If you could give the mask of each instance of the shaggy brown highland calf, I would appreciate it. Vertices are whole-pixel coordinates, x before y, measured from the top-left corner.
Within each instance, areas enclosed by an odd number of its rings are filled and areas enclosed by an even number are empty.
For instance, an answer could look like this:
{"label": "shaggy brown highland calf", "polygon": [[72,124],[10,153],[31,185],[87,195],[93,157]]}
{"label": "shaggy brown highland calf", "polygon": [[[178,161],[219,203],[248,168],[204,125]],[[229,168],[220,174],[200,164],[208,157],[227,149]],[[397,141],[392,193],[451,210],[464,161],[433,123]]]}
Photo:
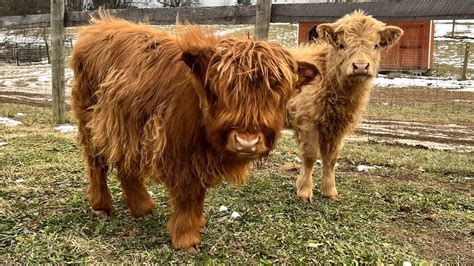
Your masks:
{"label": "shaggy brown highland calf", "polygon": [[318,72],[317,68],[312,64],[296,61],[289,51],[274,43],[244,39],[219,38],[194,26],[179,26],[177,38],[166,32],[144,25],[130,23],[101,13],[101,18],[83,29],[73,51],[71,62],[75,77],[72,93],[72,104],[79,128],[78,142],[84,146],[89,182],[89,197],[93,210],[99,215],[110,215],[113,210],[111,195],[107,185],[106,175],[109,168],[115,167],[124,193],[124,201],[133,216],[140,217],[151,214],[155,204],[144,185],[147,177],[164,184],[168,188],[172,201],[172,212],[168,225],[174,247],[180,249],[194,249],[200,242],[200,230],[205,224],[203,209],[206,189],[225,179],[237,185],[247,180],[247,169],[251,162],[265,157],[273,147],[285,122],[286,105],[294,89],[311,81]]}
{"label": "shaggy brown highland calf", "polygon": [[295,94],[288,105],[290,127],[295,130],[295,135],[301,151],[302,163],[302,169],[297,181],[297,195],[304,200],[311,202],[313,185],[312,176],[315,163],[318,158],[322,158],[322,196],[333,199],[338,196],[335,184],[335,166],[337,157],[343,145],[344,138],[352,131],[359,121],[369,99],[372,82],[378,71],[380,60],[380,50],[388,47],[398,41],[403,32],[400,28],[386,25],[370,16],[365,15],[362,11],[356,11],[330,24],[322,24],[317,27],[319,38],[315,43],[300,47],[294,53],[296,58],[316,64],[322,74],[308,85],[303,87],[300,93]]}

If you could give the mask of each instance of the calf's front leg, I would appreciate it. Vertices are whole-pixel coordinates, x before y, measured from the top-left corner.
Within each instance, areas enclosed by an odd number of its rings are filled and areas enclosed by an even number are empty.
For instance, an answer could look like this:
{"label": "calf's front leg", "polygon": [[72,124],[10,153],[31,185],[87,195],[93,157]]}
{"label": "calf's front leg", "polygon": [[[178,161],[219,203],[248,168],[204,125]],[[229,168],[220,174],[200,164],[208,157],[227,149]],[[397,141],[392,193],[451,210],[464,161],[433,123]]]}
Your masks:
{"label": "calf's front leg", "polygon": [[137,174],[132,173],[128,173],[119,167],[118,172],[118,178],[120,181],[125,196],[124,200],[127,207],[132,215],[137,218],[142,217],[150,216],[155,208],[155,204],[146,187],[143,179]]}
{"label": "calf's front leg", "polygon": [[303,162],[301,170],[301,174],[298,177],[296,184],[297,192],[297,196],[304,201],[311,203],[313,195],[313,184],[312,175],[316,161],[316,157],[312,156],[307,156],[303,155],[302,158]]}
{"label": "calf's front leg", "polygon": [[322,176],[322,196],[331,199],[337,199],[338,193],[336,188],[335,177],[335,167],[338,155],[342,147],[342,140],[336,140],[324,143],[321,143],[321,154],[323,167]]}
{"label": "calf's front leg", "polygon": [[172,213],[169,221],[168,222],[168,229],[170,232],[173,246],[177,249],[182,249],[190,251],[196,251],[201,241],[201,229],[206,223],[204,216],[204,201],[206,189],[199,183],[197,182],[181,188],[176,188],[170,189],[172,200]]}
{"label": "calf's front leg", "polygon": [[[316,161],[318,157],[318,140],[319,136],[317,131],[306,130],[299,129],[297,132],[297,140],[299,144],[301,152],[302,162],[301,172],[297,179],[296,185],[298,197],[304,201],[311,203],[313,195],[313,180],[312,176]],[[307,128],[312,129],[311,124],[301,128]]]}

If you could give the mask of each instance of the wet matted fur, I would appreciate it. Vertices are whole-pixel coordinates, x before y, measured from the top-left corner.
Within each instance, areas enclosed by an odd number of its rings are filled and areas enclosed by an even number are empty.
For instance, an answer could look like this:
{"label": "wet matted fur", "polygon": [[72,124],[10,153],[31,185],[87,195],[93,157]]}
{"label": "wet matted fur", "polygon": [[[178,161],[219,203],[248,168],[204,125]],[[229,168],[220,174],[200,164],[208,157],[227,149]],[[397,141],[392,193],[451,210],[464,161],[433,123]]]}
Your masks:
{"label": "wet matted fur", "polygon": [[343,144],[344,138],[353,130],[360,120],[369,98],[373,79],[378,72],[380,60],[380,50],[388,47],[397,42],[404,32],[400,28],[386,25],[370,16],[365,15],[362,11],[356,11],[330,24],[322,24],[317,27],[319,38],[315,43],[303,45],[294,52],[295,58],[316,64],[321,73],[314,81],[302,88],[301,93],[295,94],[288,104],[288,113],[290,125],[295,131],[295,135],[301,152],[302,162],[301,172],[297,180],[297,193],[300,198],[311,202],[313,194],[313,188],[312,175],[315,163],[318,158],[322,158],[322,196],[329,198],[337,198],[337,192],[335,182],[335,163]]}
{"label": "wet matted fur", "polygon": [[195,26],[179,26],[177,36],[142,24],[134,24],[102,13],[100,19],[94,19],[91,25],[83,28],[72,54],[71,63],[75,77],[72,93],[72,106],[79,127],[78,142],[84,147],[89,183],[89,199],[94,211],[100,215],[110,215],[113,209],[111,195],[107,185],[106,174],[110,167],[115,167],[123,190],[125,203],[134,217],[141,217],[151,214],[155,204],[143,183],[148,176],[168,187],[172,201],[172,212],[168,225],[174,248],[192,249],[200,243],[200,229],[205,223],[203,208],[206,189],[225,179],[237,185],[247,180],[247,168],[251,162],[265,157],[273,147],[284,125],[287,102],[294,89],[311,81],[318,72],[317,68],[312,64],[296,61],[289,51],[277,44],[245,38],[218,38],[212,33]]}

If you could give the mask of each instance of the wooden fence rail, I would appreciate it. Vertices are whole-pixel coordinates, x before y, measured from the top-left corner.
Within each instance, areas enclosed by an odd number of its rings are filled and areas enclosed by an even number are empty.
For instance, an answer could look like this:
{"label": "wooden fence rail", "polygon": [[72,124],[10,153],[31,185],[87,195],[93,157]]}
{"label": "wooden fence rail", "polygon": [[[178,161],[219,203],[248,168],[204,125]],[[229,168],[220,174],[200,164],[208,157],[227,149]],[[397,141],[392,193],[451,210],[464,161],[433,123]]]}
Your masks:
{"label": "wooden fence rail", "polygon": [[[404,0],[389,2],[339,3],[282,4],[272,4],[270,22],[295,22],[328,21],[334,20],[356,9],[361,9],[381,20],[420,19],[474,19],[474,5],[472,1],[450,0],[425,0],[413,1]],[[255,6],[222,6],[218,7],[193,7],[171,8],[135,9],[118,9],[109,11],[115,16],[134,21],[148,20],[150,24],[175,24],[177,16],[182,21],[186,20],[198,24],[254,24],[256,20]],[[0,28],[13,28],[50,27],[49,14],[40,14],[38,15],[12,16],[0,17]],[[93,15],[98,11],[88,11],[86,12],[66,12],[64,21],[66,27],[83,25],[88,24],[91,15]]]}

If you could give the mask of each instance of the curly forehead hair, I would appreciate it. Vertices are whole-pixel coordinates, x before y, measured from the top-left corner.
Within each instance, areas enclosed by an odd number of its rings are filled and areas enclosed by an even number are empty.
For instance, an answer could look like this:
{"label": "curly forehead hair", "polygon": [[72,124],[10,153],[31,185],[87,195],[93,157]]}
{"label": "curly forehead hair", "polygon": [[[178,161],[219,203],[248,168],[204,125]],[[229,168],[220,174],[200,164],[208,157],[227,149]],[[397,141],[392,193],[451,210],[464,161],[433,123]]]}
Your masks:
{"label": "curly forehead hair", "polygon": [[261,81],[270,89],[270,80],[273,79],[282,83],[288,83],[289,87],[288,89],[292,89],[293,85],[296,80],[295,71],[297,64],[295,60],[287,50],[276,44],[270,42],[256,41],[249,39],[223,39],[217,46],[219,52],[215,54],[211,60],[210,67],[205,78],[210,79],[210,70],[217,70],[220,74],[219,79],[225,79],[224,85],[235,85],[237,90],[241,87],[250,82]]}
{"label": "curly forehead hair", "polygon": [[270,81],[274,80],[290,86],[286,89],[291,90],[298,78],[295,72],[298,66],[296,61],[290,53],[286,49],[279,45],[271,42],[263,41],[258,41],[248,38],[217,38],[212,31],[203,29],[193,25],[178,25],[177,30],[177,35],[178,43],[183,51],[192,52],[201,52],[206,49],[209,57],[209,65],[204,74],[206,83],[213,78],[216,72],[220,74],[214,78],[219,78],[224,86],[232,85],[236,89],[250,82],[254,83],[258,81],[265,83],[266,87],[270,87]]}
{"label": "curly forehead hair", "polygon": [[[380,21],[375,19],[361,10],[357,10],[352,13],[346,15],[338,20],[334,24],[334,30],[336,33],[340,32],[344,32],[344,38],[348,45],[354,45],[363,40],[376,40],[379,33],[381,31],[384,29],[386,24]],[[362,40],[361,37],[365,37]]]}

